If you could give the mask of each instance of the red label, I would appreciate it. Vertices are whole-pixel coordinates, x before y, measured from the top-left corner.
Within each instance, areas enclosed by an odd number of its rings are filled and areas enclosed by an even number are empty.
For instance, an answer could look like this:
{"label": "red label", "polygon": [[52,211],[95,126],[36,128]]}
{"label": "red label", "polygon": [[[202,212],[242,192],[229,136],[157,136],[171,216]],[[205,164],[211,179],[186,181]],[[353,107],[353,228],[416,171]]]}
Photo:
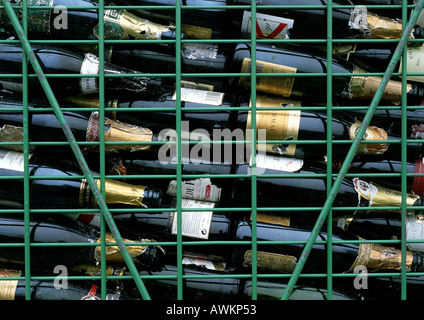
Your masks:
{"label": "red label", "polygon": [[205,192],[205,196],[206,198],[210,198],[211,187],[212,186],[208,185],[207,184]]}
{"label": "red label", "polygon": [[[261,30],[257,20],[256,21],[256,34],[261,38],[265,38],[272,39],[274,38],[284,30],[287,26],[287,24],[281,23],[279,23],[278,27],[273,30],[270,34],[266,36]],[[251,18],[250,16],[250,20],[251,22]]]}
{"label": "red label", "polygon": [[93,214],[80,214],[77,219],[78,221],[88,224],[92,221],[95,215]]}
{"label": "red label", "polygon": [[96,285],[92,285],[92,287],[89,293],[87,294],[90,295],[95,295],[95,294],[97,290],[97,286]]}
{"label": "red label", "polygon": [[[413,180],[411,191],[415,194],[420,196],[424,196],[424,179],[423,175],[418,177],[414,177]],[[424,167],[423,158],[420,158],[415,161],[415,173],[424,173]]]}
{"label": "red label", "polygon": [[413,125],[411,128],[411,138],[419,139],[423,139],[424,137],[424,124],[419,124],[421,125]]}

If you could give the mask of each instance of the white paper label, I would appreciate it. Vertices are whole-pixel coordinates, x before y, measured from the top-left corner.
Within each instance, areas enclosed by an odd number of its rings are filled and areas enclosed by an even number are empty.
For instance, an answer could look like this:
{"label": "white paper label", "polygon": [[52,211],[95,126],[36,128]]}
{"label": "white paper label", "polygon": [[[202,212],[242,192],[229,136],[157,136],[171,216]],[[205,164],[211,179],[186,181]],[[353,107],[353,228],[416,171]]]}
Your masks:
{"label": "white paper label", "polygon": [[[0,168],[5,169],[22,172],[24,172],[24,153],[20,152],[10,151],[0,149]],[[29,154],[29,158],[31,158],[32,154]]]}
{"label": "white paper label", "polygon": [[[275,16],[260,13],[256,13],[256,32],[258,38],[279,39],[288,39],[288,30],[293,28],[294,20]],[[244,11],[241,29],[241,33],[246,36],[251,34],[251,11]]]}
{"label": "white paper label", "polygon": [[211,270],[225,270],[225,262],[221,262],[213,261],[205,259],[188,257],[183,257],[182,262],[183,265],[193,265],[205,268]]}
{"label": "white paper label", "polygon": [[[184,211],[180,213],[182,218],[181,225],[181,235],[189,237],[203,239],[208,239],[209,237],[210,229],[213,213],[212,211]],[[181,205],[183,209],[190,208],[213,208],[216,203],[193,200],[185,199],[181,199]],[[177,213],[173,214],[172,230],[172,234],[177,234]]]}
{"label": "white paper label", "polygon": [[[218,106],[223,104],[224,93],[211,91],[202,90],[187,88],[181,88],[181,101],[197,103],[204,104],[214,105]],[[174,92],[172,99],[176,101],[176,92]]]}
{"label": "white paper label", "polygon": [[422,243],[416,242],[407,242],[407,246],[409,250],[418,251],[424,252],[424,215],[420,214],[416,215],[417,214],[407,214],[405,218],[406,232],[406,237],[407,241],[410,240],[422,240]]}
{"label": "white paper label", "polygon": [[[274,156],[263,153],[258,153],[256,156],[256,166],[262,168],[282,171],[289,172],[295,172],[301,169],[303,165],[303,160],[289,157],[279,156]],[[250,159],[250,166],[252,166],[252,156]]]}
{"label": "white paper label", "polygon": [[[219,202],[221,194],[221,188],[217,187],[218,186],[212,184],[210,178],[201,178],[199,179],[183,181],[181,183],[181,188],[182,198],[187,199],[203,201],[214,202]],[[167,194],[176,198],[177,181],[173,179],[170,183],[167,190]]]}
{"label": "white paper label", "polygon": [[359,203],[361,201],[361,197],[365,197],[370,200],[369,201],[369,205],[372,206],[373,200],[373,198],[378,191],[377,187],[372,184],[354,177],[353,182],[354,187],[355,191],[358,193],[358,199]]}
{"label": "white paper label", "polygon": [[367,8],[364,6],[356,6],[353,10],[352,8],[350,20],[348,24],[351,28],[358,30],[366,31],[369,29]]}
{"label": "white paper label", "polygon": [[[407,54],[407,73],[422,73],[424,69],[424,46],[406,46]],[[418,76],[408,75],[407,78],[409,81],[424,82],[424,76]],[[400,60],[399,70],[400,74],[402,71],[402,65],[403,59]]]}
{"label": "white paper label", "polygon": [[[99,72],[99,59],[94,55],[90,53],[87,53],[82,63],[80,71],[80,74],[98,74]],[[98,92],[97,80],[98,79],[94,77],[91,77],[87,78],[81,78],[80,81],[80,86],[82,93],[93,93]]]}

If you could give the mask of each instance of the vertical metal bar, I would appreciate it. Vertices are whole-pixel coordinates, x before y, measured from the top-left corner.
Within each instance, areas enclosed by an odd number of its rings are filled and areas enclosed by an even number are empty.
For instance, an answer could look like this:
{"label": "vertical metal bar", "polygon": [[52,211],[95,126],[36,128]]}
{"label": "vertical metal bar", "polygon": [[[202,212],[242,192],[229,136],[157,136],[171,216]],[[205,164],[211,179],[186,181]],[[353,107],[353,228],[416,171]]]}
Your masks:
{"label": "vertical metal bar", "polygon": [[[332,27],[333,29],[332,20],[332,0],[328,0],[327,3],[327,138],[327,197],[329,194],[333,179],[332,174],[332,123],[332,54],[333,50],[332,35]],[[327,296],[328,300],[332,300],[332,263],[333,259],[332,246],[332,211],[330,207],[328,214],[327,221]]]}
{"label": "vertical metal bar", "polygon": [[282,297],[283,301],[288,299],[310,253],[318,235],[330,210],[346,173],[350,165],[359,145],[377,107],[395,67],[399,61],[404,47],[406,46],[408,39],[417,20],[424,3],[424,0],[419,0],[407,25],[404,31],[396,49],[391,59],[388,67],[365,115],[362,123],[355,138],[336,179],[330,191],[330,193],[322,209],[315,225],[307,242],[296,267],[290,279]]}
{"label": "vertical metal bar", "polygon": [[[406,172],[407,150],[406,146],[407,128],[407,116],[406,112],[407,104],[407,95],[406,91],[407,81],[407,50],[403,50],[401,59],[404,61],[401,72],[402,74],[402,100],[401,107],[402,111],[401,126],[401,189],[402,196],[401,209],[401,222],[402,220],[401,229],[401,300],[406,300],[406,229],[405,223],[406,211],[406,207],[407,181]],[[402,20],[403,28],[405,28],[407,17],[407,2],[403,0],[402,7]]]}
{"label": "vertical metal bar", "polygon": [[41,67],[22,28],[9,0],[1,0],[1,1],[21,42],[23,50],[27,54],[32,66],[49,101],[71,147],[78,163],[81,168],[97,202],[101,211],[105,218],[110,230],[114,237],[119,248],[140,292],[143,299],[150,299],[149,295],[141,279],[138,275],[138,272],[112,217],[108,208],[90,171],[82,153],[72,132],[66,120],[48,81],[45,76]]}
{"label": "vertical metal bar", "polygon": [[251,214],[252,218],[251,235],[252,242],[251,246],[252,250],[252,264],[251,268],[252,284],[252,300],[257,300],[257,175],[256,166],[257,134],[256,111],[256,22],[256,1],[252,0],[251,3],[251,57],[251,111],[251,151],[252,158],[251,191]]}
{"label": "vertical metal bar", "polygon": [[[98,45],[99,71],[98,75],[99,97],[99,120],[100,118],[99,127],[99,145],[100,191],[103,198],[105,195],[105,142],[105,132],[104,123],[105,119],[104,102],[105,85],[104,84],[104,0],[100,0],[98,3],[98,17],[99,21],[98,25],[99,39]],[[101,260],[100,264],[101,268],[101,296],[102,300],[106,300],[106,245],[105,238],[106,228],[104,216],[104,212],[101,212],[100,230],[101,236]]]}
{"label": "vertical metal bar", "polygon": [[[27,56],[23,51],[22,56],[22,83],[23,123],[23,144],[24,166],[24,237],[25,245],[24,249],[25,263],[24,271],[25,277],[25,295],[27,300],[31,300],[31,292],[30,277],[31,277],[30,256],[30,204],[29,161],[29,131],[28,100],[29,102],[28,93],[28,65]],[[28,6],[27,1],[22,1],[22,17],[24,34],[27,35],[28,30],[27,26]]]}
{"label": "vertical metal bar", "polygon": [[175,16],[176,26],[176,42],[175,46],[176,54],[176,82],[175,80],[176,86],[175,88],[176,92],[176,113],[177,149],[177,170],[176,174],[177,180],[177,187],[176,191],[177,197],[177,264],[177,300],[183,300],[183,286],[182,267],[183,269],[182,261],[183,257],[182,250],[183,252],[182,243],[182,206],[181,183],[182,172],[181,155],[181,81],[181,1],[176,0]]}

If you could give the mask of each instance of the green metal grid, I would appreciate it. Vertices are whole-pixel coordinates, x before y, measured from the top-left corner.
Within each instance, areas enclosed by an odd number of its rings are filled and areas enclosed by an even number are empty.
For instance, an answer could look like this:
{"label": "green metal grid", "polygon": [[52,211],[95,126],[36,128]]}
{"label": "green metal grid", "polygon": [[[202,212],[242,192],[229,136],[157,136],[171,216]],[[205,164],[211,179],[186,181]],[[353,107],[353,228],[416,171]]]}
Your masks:
{"label": "green metal grid", "polygon": [[[143,40],[105,40],[101,35],[98,41],[92,40],[80,40],[76,41],[70,40],[54,41],[57,43],[66,43],[97,44],[99,60],[99,75],[50,75],[44,74],[34,55],[32,55],[31,43],[51,43],[47,40],[29,40],[27,36],[27,21],[28,7],[26,2],[23,2],[22,8],[22,17],[23,25],[21,26],[13,10],[16,6],[12,7],[8,0],[2,0],[2,6],[6,11],[19,37],[19,41],[22,45],[24,50],[22,69],[22,74],[1,75],[4,77],[22,77],[23,85],[23,95],[24,135],[23,148],[24,154],[28,155],[30,145],[34,144],[28,140],[28,78],[32,76],[28,74],[28,66],[26,62],[28,57],[34,69],[38,78],[44,89],[51,105],[52,109],[59,120],[71,146],[78,162],[79,163],[99,205],[100,211],[102,214],[102,222],[101,229],[102,233],[101,252],[102,257],[101,262],[102,272],[100,276],[69,277],[72,279],[96,279],[102,281],[102,298],[105,299],[105,292],[104,290],[107,279],[114,279],[119,277],[113,276],[106,276],[105,271],[106,264],[105,259],[105,248],[107,245],[104,241],[105,230],[107,225],[115,237],[117,244],[124,256],[125,261],[132,274],[129,278],[135,282],[140,292],[143,299],[150,299],[149,295],[144,286],[142,277],[139,276],[136,268],[130,257],[112,217],[111,213],[104,201],[104,183],[106,178],[113,178],[105,174],[105,147],[108,143],[104,141],[103,127],[105,111],[113,111],[105,107],[104,86],[104,78],[109,77],[118,76],[116,75],[105,75],[103,70],[104,60],[104,48],[105,44],[109,44],[130,42],[133,43],[137,41],[141,43],[146,42]],[[383,76],[384,79],[379,88],[369,107],[361,127],[354,141],[341,141],[333,143],[352,143],[352,146],[337,177],[334,184],[332,178],[336,175],[332,173],[331,162],[331,156],[333,147],[331,139],[331,121],[328,121],[328,135],[326,141],[307,141],[307,143],[325,143],[327,146],[328,155],[327,178],[327,185],[332,186],[328,191],[328,199],[322,208],[317,220],[316,224],[311,233],[309,240],[305,244],[305,248],[293,275],[267,275],[277,277],[290,277],[289,283],[281,299],[284,300],[289,299],[291,292],[298,278],[303,276],[308,277],[327,277],[328,290],[328,298],[331,299],[332,293],[332,281],[334,277],[353,277],[359,274],[336,274],[332,272],[332,250],[328,249],[328,254],[327,261],[328,269],[326,274],[313,274],[303,275],[301,274],[303,266],[307,259],[310,251],[314,243],[325,243],[316,240],[318,233],[326,220],[331,221],[333,210],[351,210],[359,208],[344,207],[332,208],[334,197],[338,190],[342,181],[345,177],[349,177],[347,170],[361,141],[360,137],[364,134],[368,123],[371,121],[373,114],[377,108],[387,82],[392,75],[407,74],[406,65],[404,63],[400,73],[393,72],[394,67],[401,57],[406,60],[406,53],[403,49],[408,41],[413,43],[421,40],[408,40],[408,37],[418,17],[419,12],[423,7],[424,1],[420,0],[416,6],[408,5],[405,0],[401,6],[389,6],[395,9],[402,9],[403,14],[402,18],[404,29],[404,34],[400,40],[379,40],[379,42],[399,42],[398,47],[391,61],[390,65],[385,73],[367,73],[367,75],[376,75]],[[100,160],[100,176],[95,178],[100,178],[100,189],[98,188],[81,152],[80,148],[72,134],[67,123],[63,116],[62,109],[56,99],[49,85],[49,78],[62,77],[99,77],[99,106],[98,110],[100,115],[101,127],[99,146],[100,148],[99,156]],[[151,76],[168,77],[168,76],[175,77],[176,81],[176,99],[177,103],[176,114],[176,127],[179,138],[181,135],[181,114],[182,110],[181,103],[181,78],[185,75],[181,71],[181,61],[180,52],[182,43],[197,42],[222,43],[234,42],[250,42],[252,49],[251,54],[252,66],[250,74],[234,74],[230,73],[215,75],[224,77],[233,76],[249,76],[251,80],[251,96],[252,104],[251,108],[252,114],[256,114],[256,43],[277,42],[280,40],[274,40],[256,39],[256,25],[252,23],[251,40],[242,39],[226,40],[221,39],[197,40],[182,40],[180,36],[181,26],[181,16],[183,10],[196,10],[195,6],[182,6],[177,0],[175,6],[144,6],[143,9],[175,9],[176,40],[167,40],[166,42],[175,43],[176,53],[176,74],[151,74]],[[229,275],[226,277],[247,277],[252,278],[252,299],[256,301],[257,297],[256,287],[258,278],[267,277],[266,275],[258,274],[256,258],[258,241],[256,239],[256,214],[258,210],[256,200],[256,161],[252,160],[252,172],[249,176],[252,182],[251,194],[252,196],[251,210],[252,216],[252,241],[234,241],[230,242],[198,241],[183,241],[181,231],[181,215],[184,210],[181,206],[181,193],[177,192],[177,205],[176,209],[178,220],[178,233],[176,242],[154,243],[161,245],[177,245],[178,277],[178,299],[184,299],[183,292],[183,280],[189,277],[194,278],[197,276],[187,276],[182,274],[182,247],[187,244],[194,245],[249,244],[252,248],[252,269],[250,275]],[[327,22],[328,30],[326,39],[289,40],[290,42],[297,43],[317,43],[326,44],[327,48],[327,57],[328,61],[332,61],[332,49],[333,43],[351,42],[350,43],[372,42],[376,40],[340,39],[333,40],[332,33],[332,1],[328,0],[328,6],[290,6],[290,8],[307,8],[311,9],[315,8],[319,9],[323,8],[327,8]],[[406,169],[406,110],[408,109],[406,95],[406,77],[402,77],[402,102],[401,106],[403,114],[402,121],[402,137],[400,141],[389,141],[392,143],[398,143],[402,144],[402,161],[403,165],[401,174],[403,199],[401,208],[402,216],[402,220],[408,208],[406,204],[406,180],[407,176]],[[31,246],[40,246],[40,244],[30,243],[29,236],[29,218],[31,213],[46,212],[49,210],[36,210],[30,208],[29,197],[29,182],[30,178],[28,170],[28,157],[26,156],[25,161],[24,181],[25,181],[24,197],[25,201],[24,209],[26,224],[26,238],[23,244],[16,244],[16,246],[24,246],[25,250],[25,261],[29,262],[31,258]],[[327,111],[328,118],[332,119],[332,111],[338,108],[332,106],[332,73],[331,64],[328,64],[328,73],[292,74],[288,73],[283,76],[292,77],[315,77],[317,76],[326,77],[327,83],[327,102],[326,107],[320,108]],[[401,299],[406,299],[406,274],[405,261],[406,247],[405,226],[403,223],[401,240],[389,240],[371,241],[374,243],[401,243],[402,247],[402,261],[403,267],[401,272],[402,280],[402,292]],[[256,20],[256,8],[264,9],[283,8],[286,6],[264,6],[256,5],[256,2],[252,0],[251,5],[247,6],[224,6],[221,8],[240,9],[249,9],[252,13],[252,21]],[[9,280],[20,279],[25,279],[27,284],[26,288],[27,300],[31,299],[29,281],[32,279],[52,279],[52,277],[32,277],[29,263],[25,263],[25,277],[11,278]],[[197,178],[200,176],[192,175],[183,175],[182,171],[181,156],[177,157],[178,162],[176,176],[171,176],[167,178],[177,178],[177,191],[181,190],[181,182],[183,178]],[[251,141],[245,141],[242,143],[250,143],[253,150],[258,142],[256,135],[256,118],[252,116],[252,131],[253,135]],[[136,9],[138,6],[105,6],[103,0],[101,0],[97,9],[100,13],[109,8]],[[329,249],[332,245],[331,237],[332,231],[332,224],[329,222],[327,230],[329,237],[326,243]],[[104,35],[103,15],[99,13],[99,34]],[[407,25],[407,9],[415,8],[414,12],[411,16]],[[177,139],[177,154],[181,155],[181,139]],[[37,6],[31,9],[53,9],[54,7]],[[321,107],[309,107],[305,106],[300,108],[304,110],[311,109],[316,110]],[[92,7],[68,7],[74,9],[92,9]],[[189,74],[196,76],[213,76],[209,74]],[[400,273],[384,273],[385,276],[398,275]],[[216,208],[212,211],[223,211],[227,208]],[[337,241],[337,243],[351,243],[356,241]],[[278,210],[284,211],[285,208],[272,208],[271,211]],[[276,74],[268,74],[264,73],[260,76],[276,76]],[[81,212],[90,212],[93,210],[87,209],[80,209]],[[154,212],[162,209],[142,209]],[[296,144],[306,143],[305,141],[296,140]],[[355,6],[338,6],[341,8],[352,8]],[[378,6],[368,6],[369,9],[378,8]],[[376,208],[361,208],[365,210],[371,210]],[[377,276],[381,274],[376,273],[369,276]],[[239,208],[230,208],[235,212]],[[118,75],[120,76],[135,76],[133,75]],[[9,143],[2,142],[2,146]],[[43,179],[48,178],[55,178],[53,177],[43,177]],[[52,245],[64,245],[62,244],[49,244]],[[70,245],[82,245],[80,244],[67,244]],[[90,109],[84,108],[84,112]],[[278,175],[278,177],[284,177],[284,175]],[[317,208],[305,208],[313,210]],[[200,276],[200,278],[206,278],[206,276]],[[165,41],[157,41],[153,40],[155,42],[163,42]],[[4,211],[15,211],[13,209]],[[418,273],[413,273],[416,275],[422,275]],[[205,5],[201,8],[208,8]],[[422,209],[420,206],[415,209]],[[0,248],[4,245],[0,243]],[[253,153],[254,160],[256,155]],[[365,107],[356,107],[360,109]],[[391,107],[385,107],[387,110]],[[216,177],[215,174],[210,177]],[[355,242],[361,242],[361,239]],[[9,243],[5,246],[11,246]],[[373,176],[369,174],[365,176]]]}

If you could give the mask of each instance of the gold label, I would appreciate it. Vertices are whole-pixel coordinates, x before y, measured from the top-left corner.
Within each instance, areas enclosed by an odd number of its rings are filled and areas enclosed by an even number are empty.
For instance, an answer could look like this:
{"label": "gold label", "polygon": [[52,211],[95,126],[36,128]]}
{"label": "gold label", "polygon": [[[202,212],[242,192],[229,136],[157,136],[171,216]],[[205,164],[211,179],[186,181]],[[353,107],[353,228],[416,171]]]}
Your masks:
{"label": "gold label", "polygon": [[[256,126],[257,130],[266,130],[266,141],[279,140],[294,141],[298,139],[301,111],[299,110],[257,110],[256,115]],[[278,107],[282,109],[298,106],[294,101],[262,96],[257,96],[256,103],[257,107],[270,107],[274,108]],[[296,144],[291,143],[287,144],[267,144],[264,147],[267,152],[290,156],[294,155],[296,150]],[[246,127],[248,133],[252,127],[252,122],[251,113],[249,110]]]}
{"label": "gold label", "polygon": [[367,20],[369,27],[369,33],[371,38],[399,39],[401,38],[403,32],[402,27],[402,23],[401,21],[380,16],[370,12],[368,12],[367,16]]}
{"label": "gold label", "polygon": [[[358,255],[351,268],[350,271],[354,271],[355,267],[359,266],[363,266],[372,271],[387,270],[401,270],[402,266],[402,255],[401,250],[396,249],[391,247],[387,247],[380,244],[372,243],[361,243],[359,246]],[[413,257],[411,252],[406,252],[406,263],[407,271],[410,271],[412,263]]]}
{"label": "gold label", "polygon": [[[106,261],[109,262],[125,262],[125,261],[119,248],[117,245],[107,245],[105,248]],[[129,245],[125,247],[127,248],[129,254],[133,259],[142,254],[147,250],[147,246],[134,245]],[[105,233],[105,243],[109,244],[112,243],[116,243],[115,239],[111,233]],[[97,246],[95,250],[95,258],[96,262],[101,260],[101,246]],[[137,241],[127,240],[129,239],[122,239],[126,244],[137,243]],[[148,242],[153,242],[155,241],[149,240],[142,240]],[[97,243],[101,243],[101,239],[98,239]]]}
{"label": "gold label", "polygon": [[[400,206],[402,202],[402,193],[399,191],[386,188],[373,183],[369,183],[358,178],[353,178],[353,185],[355,190],[358,194],[359,200],[360,205],[362,199],[368,200],[370,208],[371,207]],[[419,197],[420,196],[408,193],[406,198],[406,202],[407,206],[412,206]]]}
{"label": "gold label", "polygon": [[[123,204],[142,207],[147,207],[143,202],[143,198],[144,194],[145,186],[128,184],[120,181],[109,179],[105,179],[105,202],[108,204]],[[81,207],[90,207],[95,205],[96,201],[92,194],[91,189],[86,179],[82,179],[79,198],[79,202]],[[100,180],[96,179],[96,184],[100,190]]]}
{"label": "gold label", "polygon": [[[374,76],[352,76],[349,85],[349,92],[345,94],[348,98],[359,99],[371,100],[374,96],[377,91],[380,84],[382,80],[382,77]],[[402,82],[393,80],[389,80],[381,98],[384,101],[390,102],[397,105],[401,104],[402,98]],[[354,73],[367,73],[367,71],[359,67],[355,66],[353,72]],[[411,84],[407,84],[406,92],[410,91],[412,87]]]}
{"label": "gold label", "polygon": [[[352,29],[360,30],[365,38],[373,38],[396,39],[400,39],[402,35],[402,22],[398,20],[380,16],[367,10],[366,6],[359,5],[352,9],[349,25]],[[413,35],[411,34],[410,38],[413,38]]]}
{"label": "gold label", "polygon": [[[19,127],[6,124],[0,128],[0,141],[7,142],[23,142],[24,137],[23,128],[24,127]],[[23,150],[23,146],[17,145],[15,146],[12,145],[8,146],[3,146],[9,149],[17,150],[21,151]]]}
{"label": "gold label", "polygon": [[[104,39],[114,39],[118,40],[125,39],[152,40],[161,40],[162,36],[162,33],[172,31],[170,30],[176,29],[172,26],[166,26],[152,22],[146,19],[141,18],[125,10],[120,10],[110,9],[105,11],[104,22]],[[97,38],[99,38],[98,24],[93,31]]]}
{"label": "gold label", "polygon": [[[265,213],[257,213],[256,218],[258,222],[268,223],[271,224],[275,224],[289,227],[290,225],[290,216],[284,216],[279,214]],[[252,216],[250,218],[252,221]]]}
{"label": "gold label", "polygon": [[198,39],[211,39],[212,37],[212,29],[190,25],[184,24],[181,25],[181,30],[184,32],[187,37],[187,38]]}
{"label": "gold label", "polygon": [[18,283],[18,280],[2,280],[2,278],[18,277],[22,276],[20,271],[12,270],[0,269],[0,300],[14,300],[15,298],[15,294]]}
{"label": "gold label", "polygon": [[[294,83],[295,77],[285,77],[273,76],[271,77],[261,76],[257,77],[257,81],[256,90],[264,92],[288,97],[291,95]],[[258,60],[256,60],[256,74],[267,73],[296,73],[298,68],[295,68]],[[251,73],[251,58],[244,58],[242,65],[241,73]],[[240,77],[240,84],[244,86],[250,86],[250,77]]]}
{"label": "gold label", "polygon": [[[367,155],[374,155],[383,154],[389,148],[387,143],[376,144],[372,143],[363,143],[358,146],[356,154]],[[368,126],[363,136],[363,140],[387,140],[387,132],[384,130],[375,126]],[[351,140],[354,140],[360,128],[362,123],[360,121],[356,120],[351,126],[349,130],[349,135]]]}
{"label": "gold label", "polygon": [[[265,270],[272,271],[280,273],[292,273],[296,266],[297,260],[298,259],[292,256],[261,251],[257,251],[257,267]],[[253,251],[249,250],[245,252],[243,265],[246,267],[252,267],[252,252]]]}
{"label": "gold label", "polygon": [[[105,126],[104,139],[107,142],[120,142],[124,141],[133,142],[148,142],[152,141],[153,132],[150,129],[132,125],[109,119],[106,118],[104,122]],[[99,131],[100,121],[98,112],[93,112],[89,120],[87,131],[87,141],[99,141]],[[117,150],[126,150],[128,149],[132,151],[146,150],[150,148],[150,145],[127,144],[117,144],[115,145],[105,145],[105,149],[110,152],[117,152]]]}

